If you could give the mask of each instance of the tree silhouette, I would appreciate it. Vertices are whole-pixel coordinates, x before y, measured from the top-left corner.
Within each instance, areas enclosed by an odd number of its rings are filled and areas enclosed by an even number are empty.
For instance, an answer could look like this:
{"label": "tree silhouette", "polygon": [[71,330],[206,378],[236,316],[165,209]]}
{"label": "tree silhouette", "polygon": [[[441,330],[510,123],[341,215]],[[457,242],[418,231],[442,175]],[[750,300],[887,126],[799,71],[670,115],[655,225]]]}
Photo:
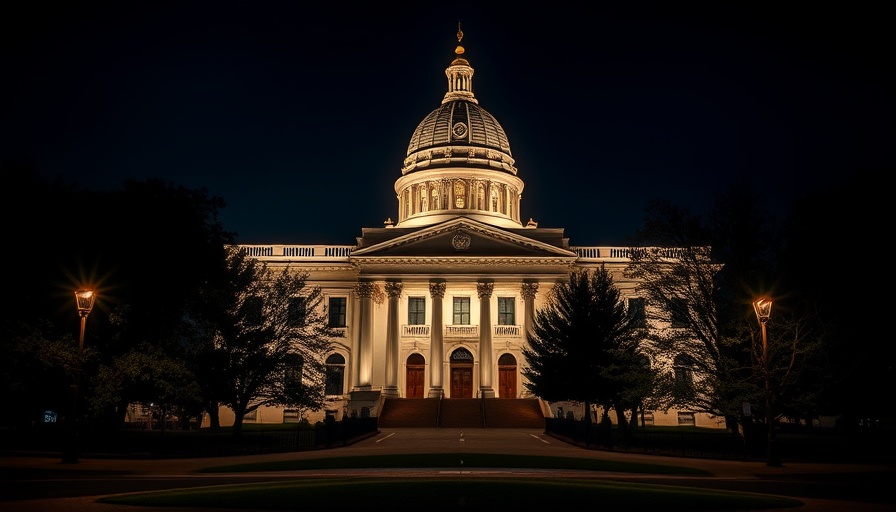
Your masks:
{"label": "tree silhouette", "polygon": [[548,401],[576,401],[584,403],[586,423],[590,423],[590,404],[601,404],[607,408],[625,403],[626,379],[637,358],[622,358],[622,353],[635,352],[637,341],[635,323],[627,314],[620,294],[609,272],[602,265],[599,269],[574,271],[568,281],[555,285],[546,306],[538,311],[534,317],[532,331],[528,336],[528,346],[522,349],[527,363],[522,371],[529,381],[524,384],[530,392]]}
{"label": "tree silhouette", "polygon": [[230,407],[235,415],[233,435],[240,436],[245,415],[263,405],[275,405],[313,410],[319,410],[324,404],[325,363],[324,359],[334,333],[327,325],[326,312],[322,305],[323,296],[320,288],[307,286],[307,273],[293,271],[289,267],[270,269],[264,262],[248,257],[234,245],[228,251],[221,279],[207,287],[201,305],[197,330],[207,334],[202,345],[193,351],[198,367],[206,361],[215,362],[203,371],[201,380],[207,402],[211,405],[219,403]]}

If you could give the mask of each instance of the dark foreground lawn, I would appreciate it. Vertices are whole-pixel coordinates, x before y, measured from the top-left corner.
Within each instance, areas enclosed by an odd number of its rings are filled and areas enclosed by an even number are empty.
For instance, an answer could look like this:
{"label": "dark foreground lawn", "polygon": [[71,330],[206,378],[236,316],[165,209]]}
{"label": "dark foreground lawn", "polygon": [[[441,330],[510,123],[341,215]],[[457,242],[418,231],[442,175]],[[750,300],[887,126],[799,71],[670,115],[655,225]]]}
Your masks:
{"label": "dark foreground lawn", "polygon": [[676,466],[636,464],[560,457],[544,457],[474,454],[414,454],[282,461],[205,468],[204,472],[237,472],[364,468],[430,468],[445,469],[435,477],[392,477],[384,476],[325,478],[302,478],[299,473],[294,480],[139,493],[102,498],[99,502],[154,507],[202,507],[210,509],[299,510],[357,511],[400,510],[412,504],[428,511],[563,510],[583,507],[587,504],[614,504],[633,511],[659,507],[665,511],[726,511],[776,509],[801,506],[801,501],[771,496],[669,486],[603,481],[590,478],[531,477],[464,475],[459,469],[515,468],[562,469],[701,476],[706,473]]}

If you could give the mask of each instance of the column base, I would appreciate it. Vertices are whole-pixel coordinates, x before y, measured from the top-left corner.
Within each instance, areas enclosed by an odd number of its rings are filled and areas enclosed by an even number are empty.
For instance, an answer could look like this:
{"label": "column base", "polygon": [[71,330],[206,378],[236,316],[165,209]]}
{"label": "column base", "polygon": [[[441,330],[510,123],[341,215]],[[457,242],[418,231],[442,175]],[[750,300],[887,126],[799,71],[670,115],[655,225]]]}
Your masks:
{"label": "column base", "polygon": [[428,392],[427,398],[443,398],[444,396],[444,390],[440,387],[432,387]]}
{"label": "column base", "polygon": [[389,398],[400,398],[400,394],[398,388],[393,386],[387,386],[383,388],[382,393],[384,397]]}
{"label": "column base", "polygon": [[481,388],[480,391],[480,396],[483,398],[495,398],[496,396],[494,389],[490,388]]}

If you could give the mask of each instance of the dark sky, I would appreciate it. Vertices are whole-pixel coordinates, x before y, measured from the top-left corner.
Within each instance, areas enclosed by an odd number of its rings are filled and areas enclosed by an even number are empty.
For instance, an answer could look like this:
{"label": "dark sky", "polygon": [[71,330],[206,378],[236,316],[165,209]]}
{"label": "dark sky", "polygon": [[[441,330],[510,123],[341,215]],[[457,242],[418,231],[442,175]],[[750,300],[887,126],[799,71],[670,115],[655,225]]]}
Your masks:
{"label": "dark sky", "polygon": [[505,127],[524,187],[521,209],[524,221],[532,217],[543,227],[565,228],[572,245],[618,245],[639,226],[648,200],[666,199],[704,212],[715,194],[743,175],[761,179],[771,208],[781,210],[800,194],[833,187],[860,172],[888,173],[893,169],[894,115],[893,32],[884,13],[870,3],[797,4],[738,2],[547,2],[503,11],[485,2],[427,2],[428,6],[392,7],[392,3],[365,2],[361,8],[342,2],[232,1],[37,2],[6,1],[0,9],[2,71],[0,117],[0,158],[34,164],[42,175],[97,189],[115,189],[128,179],[158,178],[191,188],[204,187],[228,203],[220,218],[242,243],[353,244],[362,227],[379,227],[398,212],[394,189],[411,134],[423,117],[438,107],[447,87],[444,71],[453,58],[457,21],[461,21],[477,99]]}

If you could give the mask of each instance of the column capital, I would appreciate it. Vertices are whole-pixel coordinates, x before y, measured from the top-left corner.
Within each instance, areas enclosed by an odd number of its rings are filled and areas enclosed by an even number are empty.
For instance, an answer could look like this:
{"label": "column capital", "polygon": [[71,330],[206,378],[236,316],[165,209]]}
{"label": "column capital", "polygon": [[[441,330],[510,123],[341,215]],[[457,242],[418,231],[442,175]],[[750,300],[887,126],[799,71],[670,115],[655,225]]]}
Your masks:
{"label": "column capital", "polygon": [[446,289],[446,282],[443,280],[432,280],[429,285],[430,291],[432,297],[441,299],[444,298],[445,293]]}
{"label": "column capital", "polygon": [[477,292],[480,299],[490,298],[492,294],[494,287],[494,282],[489,280],[483,280],[478,282],[477,283]]}
{"label": "column capital", "polygon": [[389,298],[395,298],[400,297],[403,288],[403,284],[399,281],[387,281],[385,284],[385,290]]}
{"label": "column capital", "polygon": [[522,283],[521,288],[521,292],[522,296],[526,299],[534,299],[537,293],[539,283],[531,280],[527,280]]}
{"label": "column capital", "polygon": [[367,299],[372,298],[376,287],[375,287],[374,283],[368,282],[359,282],[355,287],[355,292],[359,297],[363,299]]}

